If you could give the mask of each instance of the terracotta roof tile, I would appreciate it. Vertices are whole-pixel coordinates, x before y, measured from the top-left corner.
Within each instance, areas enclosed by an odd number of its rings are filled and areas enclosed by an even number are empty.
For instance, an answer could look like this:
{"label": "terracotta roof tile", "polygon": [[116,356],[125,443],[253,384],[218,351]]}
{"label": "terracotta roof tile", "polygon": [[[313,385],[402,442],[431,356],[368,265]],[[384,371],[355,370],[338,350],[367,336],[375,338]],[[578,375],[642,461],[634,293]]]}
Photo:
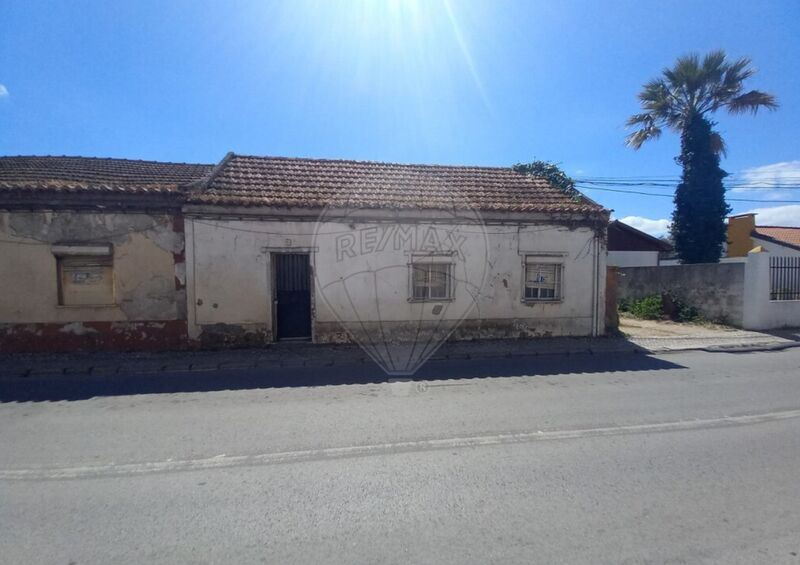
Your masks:
{"label": "terracotta roof tile", "polygon": [[800,247],[800,227],[759,226],[757,226],[754,231],[754,235],[761,235],[776,241],[788,244],[793,246]]}
{"label": "terracotta roof tile", "polygon": [[222,205],[297,207],[313,207],[410,208],[435,209],[459,207],[466,201],[468,206],[479,210],[535,212],[602,213],[604,208],[582,196],[575,198],[550,185],[546,180],[517,173],[510,168],[397,164],[377,162],[246,156],[229,154],[202,188],[192,193],[189,202]]}
{"label": "terracotta roof tile", "polygon": [[188,202],[201,204],[317,208],[329,206],[342,207],[414,209],[446,209],[465,206],[486,211],[500,211],[595,214],[604,212],[602,207],[582,196],[573,197],[550,185],[546,180],[517,173],[510,168],[395,164],[376,162],[245,156],[230,154],[216,166],[209,165],[99,158],[69,157],[0,157],[0,190],[41,192],[112,194],[188,194]]}
{"label": "terracotta roof tile", "polygon": [[213,165],[205,165],[104,158],[33,156],[17,156],[13,157],[0,157],[0,189],[34,191],[130,193],[154,193],[175,192],[182,185],[198,181],[213,170]]}

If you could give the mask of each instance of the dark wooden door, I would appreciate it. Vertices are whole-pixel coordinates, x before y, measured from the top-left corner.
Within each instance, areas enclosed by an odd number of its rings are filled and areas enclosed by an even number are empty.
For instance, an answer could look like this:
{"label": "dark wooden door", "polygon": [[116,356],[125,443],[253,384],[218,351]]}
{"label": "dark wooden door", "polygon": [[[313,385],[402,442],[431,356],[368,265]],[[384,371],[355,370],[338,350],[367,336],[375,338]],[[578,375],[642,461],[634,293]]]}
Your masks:
{"label": "dark wooden door", "polygon": [[297,338],[311,338],[311,311],[309,254],[277,253],[273,255],[276,308],[276,327],[278,339]]}

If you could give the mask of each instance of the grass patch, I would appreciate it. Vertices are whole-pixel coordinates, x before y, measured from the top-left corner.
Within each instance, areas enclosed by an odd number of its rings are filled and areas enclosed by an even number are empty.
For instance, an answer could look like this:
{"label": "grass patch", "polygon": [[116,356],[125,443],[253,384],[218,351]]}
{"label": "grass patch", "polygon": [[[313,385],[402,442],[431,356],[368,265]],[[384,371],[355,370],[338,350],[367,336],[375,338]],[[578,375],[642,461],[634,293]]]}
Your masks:
{"label": "grass patch", "polygon": [[627,313],[636,318],[647,320],[662,320],[667,319],[677,322],[694,322],[703,321],[697,308],[668,293],[650,295],[637,299],[623,299],[618,306],[619,312]]}

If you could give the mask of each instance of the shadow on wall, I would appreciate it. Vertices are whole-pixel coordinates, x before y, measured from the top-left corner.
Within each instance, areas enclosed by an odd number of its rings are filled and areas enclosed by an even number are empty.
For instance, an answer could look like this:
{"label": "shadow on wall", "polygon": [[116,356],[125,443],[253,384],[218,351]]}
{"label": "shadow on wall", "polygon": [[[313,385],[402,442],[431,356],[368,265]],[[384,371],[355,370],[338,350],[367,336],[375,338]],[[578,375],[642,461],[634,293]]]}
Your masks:
{"label": "shadow on wall", "polygon": [[[390,377],[376,365],[370,361],[357,365],[317,368],[236,369],[204,372],[168,372],[107,376],[60,376],[36,378],[13,378],[0,380],[0,402],[28,402],[90,399],[91,397],[204,392],[235,390],[389,383],[399,381]],[[681,369],[685,367],[668,361],[637,353],[595,355],[547,356],[438,361],[429,361],[413,378],[401,380],[415,382],[463,379],[526,377],[533,378],[558,375],[600,373],[615,371],[647,371]]]}

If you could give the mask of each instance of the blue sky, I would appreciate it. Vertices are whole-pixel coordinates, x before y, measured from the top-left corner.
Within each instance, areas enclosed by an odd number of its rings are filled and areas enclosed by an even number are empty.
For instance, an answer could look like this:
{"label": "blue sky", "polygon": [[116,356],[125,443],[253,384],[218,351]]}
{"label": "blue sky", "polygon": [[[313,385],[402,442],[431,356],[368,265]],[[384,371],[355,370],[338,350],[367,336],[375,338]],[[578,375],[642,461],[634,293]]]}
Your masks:
{"label": "blue sky", "polygon": [[[730,147],[722,167],[750,179],[800,179],[800,1],[704,1],[579,1],[361,0],[223,1],[51,2],[5,0],[0,6],[0,154],[61,154],[212,163],[231,150],[246,154],[320,157],[447,164],[506,165],[537,158],[558,162],[572,177],[677,177],[678,138],[670,134],[637,152],[624,147],[624,120],[637,110],[636,94],[641,85],[682,54],[723,48],[732,56],[750,56],[759,71],[748,85],[777,95],[781,109],[753,117],[719,115],[719,127]],[[587,190],[587,194],[638,226],[658,232],[671,212],[672,199]],[[756,190],[729,194],[766,203],[734,203],[734,212],[770,208],[759,216],[760,224],[800,223],[800,206],[778,202],[800,198],[800,190]]]}

